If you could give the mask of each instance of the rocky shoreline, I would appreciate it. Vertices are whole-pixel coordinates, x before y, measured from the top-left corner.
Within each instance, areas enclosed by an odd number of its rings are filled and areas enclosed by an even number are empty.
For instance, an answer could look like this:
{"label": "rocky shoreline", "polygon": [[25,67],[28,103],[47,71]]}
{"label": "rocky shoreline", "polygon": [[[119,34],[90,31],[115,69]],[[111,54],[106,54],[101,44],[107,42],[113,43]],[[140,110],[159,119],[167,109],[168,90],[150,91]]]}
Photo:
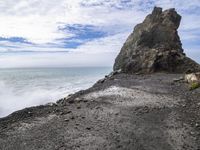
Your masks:
{"label": "rocky shoreline", "polygon": [[200,97],[200,89],[190,91],[187,84],[183,82],[175,82],[173,79],[180,78],[183,74],[169,74],[161,73],[145,75],[130,75],[121,73],[106,79],[103,83],[99,82],[89,89],[75,93],[68,98],[63,99],[54,104],[29,108],[16,112],[5,118],[0,119],[0,149],[12,150],[43,149],[116,149],[163,150],[173,150],[177,149],[186,150],[197,150],[200,146],[200,102],[198,98]]}
{"label": "rocky shoreline", "polygon": [[181,17],[174,9],[162,11],[161,8],[155,7],[152,13],[147,16],[143,23],[136,26],[134,32],[129,36],[115,62],[114,68],[114,72],[99,81],[92,87],[86,90],[80,91],[54,103],[50,103],[44,106],[32,107],[15,112],[7,117],[0,119],[0,149],[5,150],[106,150],[114,150],[118,149],[123,150],[200,150],[200,90],[197,76],[199,73],[189,75],[187,80],[196,81],[191,91],[186,81],[182,80],[186,72],[196,72],[200,71],[200,65],[186,56],[183,52],[182,45],[177,32],[180,23]]}

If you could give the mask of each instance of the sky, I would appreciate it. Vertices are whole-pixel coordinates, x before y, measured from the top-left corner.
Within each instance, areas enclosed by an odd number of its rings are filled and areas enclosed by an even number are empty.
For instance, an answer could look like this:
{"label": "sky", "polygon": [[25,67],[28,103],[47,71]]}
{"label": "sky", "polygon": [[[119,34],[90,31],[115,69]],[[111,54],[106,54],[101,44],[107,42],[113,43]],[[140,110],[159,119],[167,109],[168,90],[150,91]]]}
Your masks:
{"label": "sky", "polygon": [[179,34],[181,38],[185,52],[188,56],[200,63],[200,0],[0,0],[0,68],[31,67],[57,67],[108,66],[112,66],[116,57],[129,34],[133,31],[134,26],[144,20],[145,16],[151,12],[154,6],[164,7],[162,9],[175,8],[182,17],[182,21],[179,30]]}

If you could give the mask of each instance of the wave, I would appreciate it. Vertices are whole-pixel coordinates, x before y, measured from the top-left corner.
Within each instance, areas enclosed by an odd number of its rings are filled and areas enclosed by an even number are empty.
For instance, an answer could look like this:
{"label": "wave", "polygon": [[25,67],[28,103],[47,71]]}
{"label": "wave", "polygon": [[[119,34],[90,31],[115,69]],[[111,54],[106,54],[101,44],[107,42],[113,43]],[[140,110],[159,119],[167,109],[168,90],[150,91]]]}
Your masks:
{"label": "wave", "polygon": [[41,105],[45,104],[49,102],[54,102],[66,96],[71,93],[79,90],[79,88],[69,89],[67,90],[62,88],[58,89],[50,89],[50,90],[38,88],[30,89],[23,89],[23,92],[16,92],[16,91],[13,87],[9,87],[2,81],[0,81],[0,117],[4,117],[17,110],[32,106]]}
{"label": "wave", "polygon": [[91,86],[99,79],[103,77],[103,76],[111,71],[111,68],[105,68],[44,68],[43,69],[39,68],[17,69],[8,69],[0,70],[0,117],[4,117],[17,110],[32,106],[41,105],[51,102],[54,102],[68,95],[83,89],[86,89]]}

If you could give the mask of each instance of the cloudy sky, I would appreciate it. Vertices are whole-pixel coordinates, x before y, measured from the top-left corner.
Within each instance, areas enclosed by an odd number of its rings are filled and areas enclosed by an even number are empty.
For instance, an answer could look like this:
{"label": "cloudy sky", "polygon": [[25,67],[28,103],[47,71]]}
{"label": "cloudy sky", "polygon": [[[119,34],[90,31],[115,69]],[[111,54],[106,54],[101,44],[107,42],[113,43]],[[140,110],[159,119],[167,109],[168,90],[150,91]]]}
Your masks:
{"label": "cloudy sky", "polygon": [[186,54],[200,63],[200,0],[0,0],[0,68],[11,67],[63,67],[86,66],[112,66],[114,60],[126,38],[132,31],[134,26],[142,21],[147,14],[151,12],[154,6],[159,6],[165,9],[175,7],[176,9],[183,17],[179,31]]}

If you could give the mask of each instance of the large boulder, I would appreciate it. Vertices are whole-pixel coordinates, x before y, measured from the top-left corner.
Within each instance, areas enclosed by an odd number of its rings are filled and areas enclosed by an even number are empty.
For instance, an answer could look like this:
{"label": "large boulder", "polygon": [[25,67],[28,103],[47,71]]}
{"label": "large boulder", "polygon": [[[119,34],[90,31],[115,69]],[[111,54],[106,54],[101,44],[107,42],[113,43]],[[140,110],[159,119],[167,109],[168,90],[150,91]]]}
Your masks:
{"label": "large boulder", "polygon": [[200,83],[200,72],[196,72],[198,73],[194,73],[186,74],[185,77],[185,81],[187,81],[189,83]]}
{"label": "large boulder", "polygon": [[134,31],[128,38],[124,44],[120,52],[115,61],[114,70],[121,70],[126,73],[146,73],[159,72],[180,73],[193,72],[200,71],[200,65],[194,61],[189,58],[185,56],[179,36],[177,30],[180,24],[181,16],[177,13],[175,9],[169,9],[162,12],[162,8],[155,7],[152,13],[148,15],[142,23],[135,26]]}

